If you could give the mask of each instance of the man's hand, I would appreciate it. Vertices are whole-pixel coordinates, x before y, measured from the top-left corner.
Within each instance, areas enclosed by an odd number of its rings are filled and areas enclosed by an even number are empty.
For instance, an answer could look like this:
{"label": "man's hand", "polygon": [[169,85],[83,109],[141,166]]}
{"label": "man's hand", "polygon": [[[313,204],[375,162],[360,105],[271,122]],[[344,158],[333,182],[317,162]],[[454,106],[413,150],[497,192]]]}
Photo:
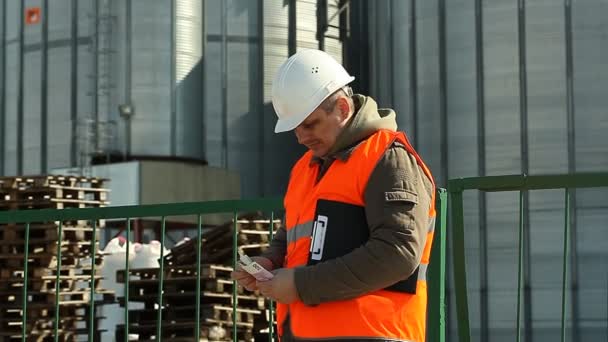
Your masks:
{"label": "man's hand", "polygon": [[272,279],[265,281],[257,281],[256,283],[257,287],[263,295],[280,303],[289,304],[300,299],[295,285],[295,270],[292,268],[281,268],[271,272],[275,275]]}
{"label": "man's hand", "polygon": [[[238,284],[242,286],[246,289],[250,291],[254,291],[258,289],[256,285],[256,279],[251,275],[245,271],[237,264],[237,269],[231,273],[231,279],[236,280]],[[257,256],[255,257],[251,257],[252,260],[256,262],[269,271],[272,271],[273,265],[270,259],[263,257]]]}

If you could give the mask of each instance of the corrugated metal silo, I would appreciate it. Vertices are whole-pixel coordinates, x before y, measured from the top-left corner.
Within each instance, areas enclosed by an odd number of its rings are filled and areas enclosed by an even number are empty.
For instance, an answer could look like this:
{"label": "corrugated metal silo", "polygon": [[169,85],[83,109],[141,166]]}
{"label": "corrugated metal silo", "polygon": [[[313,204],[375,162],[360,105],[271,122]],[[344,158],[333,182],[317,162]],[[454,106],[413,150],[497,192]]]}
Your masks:
{"label": "corrugated metal silo", "polygon": [[[304,150],[297,143],[292,133],[273,134],[276,118],[271,103],[271,85],[275,72],[283,61],[300,48],[318,48],[317,31],[317,8],[316,1],[307,0],[287,1],[262,0],[258,1],[231,1],[209,0],[207,4],[207,45],[205,93],[206,147],[208,161],[212,165],[239,171],[242,178],[242,193],[244,197],[264,195],[279,195],[284,192],[291,166]],[[326,49],[341,61],[341,43],[338,39],[326,38]],[[338,9],[331,3],[328,7],[329,18]]]}
{"label": "corrugated metal silo", "polygon": [[[22,174],[43,173],[55,168],[86,164],[91,155],[111,153],[164,158],[185,158],[203,161],[204,146],[202,102],[202,35],[203,13],[202,2],[195,0],[152,1],[79,0],[25,0],[21,1],[2,1],[7,11],[2,15],[7,29],[3,34],[5,45],[2,50],[5,61],[3,128],[3,174]],[[135,112],[127,128],[118,109],[121,104],[131,105]],[[40,16],[32,20],[32,13]]]}
{"label": "corrugated metal silo", "polygon": [[[399,125],[413,137],[418,150],[429,164],[442,186],[447,178],[484,175],[564,173],[607,170],[608,160],[601,135],[608,125],[606,96],[600,94],[608,85],[604,38],[608,25],[602,18],[608,10],[608,3],[598,0],[556,2],[547,0],[505,2],[501,0],[477,1],[409,1],[388,0],[368,2],[369,27],[371,95],[378,98],[381,105],[397,108]],[[515,338],[518,245],[517,238],[519,197],[517,193],[478,194],[465,192],[467,235],[467,262],[471,324],[475,340],[507,341]],[[564,196],[562,191],[537,191],[523,197],[528,207],[525,213],[526,239],[531,242],[525,247],[525,284],[523,314],[525,340],[546,340],[560,338],[561,258],[563,240]],[[606,262],[606,231],[601,223],[606,221],[606,190],[580,190],[576,192],[572,239],[573,252],[569,292],[571,300],[568,307],[568,332],[573,340],[605,340],[607,274],[592,271]],[[381,41],[378,37],[391,37],[392,46]],[[451,320],[452,337],[457,323]],[[396,102],[405,96],[409,101]],[[415,70],[407,75],[403,70]]]}

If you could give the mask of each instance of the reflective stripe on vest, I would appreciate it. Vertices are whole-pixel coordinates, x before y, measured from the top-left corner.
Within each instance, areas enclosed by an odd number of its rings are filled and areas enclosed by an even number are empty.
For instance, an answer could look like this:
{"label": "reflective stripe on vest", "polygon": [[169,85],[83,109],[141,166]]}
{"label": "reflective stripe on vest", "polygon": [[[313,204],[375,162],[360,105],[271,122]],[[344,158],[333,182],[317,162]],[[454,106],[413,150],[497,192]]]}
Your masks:
{"label": "reflective stripe on vest", "polygon": [[[426,309],[426,270],[428,265],[433,235],[435,210],[433,197],[429,211],[429,226],[427,232],[427,239],[419,268],[416,295],[400,292],[381,290],[372,292],[353,299],[325,303],[315,306],[308,306],[298,300],[290,305],[281,304],[277,305],[277,318],[279,334],[282,334],[283,323],[289,311],[291,332],[297,339],[315,339],[326,340],[346,338],[361,339],[372,339],[379,338],[406,341],[425,341]],[[318,165],[311,164],[312,152],[308,152],[299,160],[293,168],[285,200],[286,215],[285,219],[288,241],[285,262],[285,266],[291,268],[306,265],[308,260],[312,231],[317,200],[325,199],[364,207],[364,194],[367,183],[372,172],[388,147],[396,141],[404,145],[407,151],[414,156],[427,177],[433,182],[432,176],[403,133],[381,130],[371,136],[357,147],[346,161],[336,160],[317,184]]]}

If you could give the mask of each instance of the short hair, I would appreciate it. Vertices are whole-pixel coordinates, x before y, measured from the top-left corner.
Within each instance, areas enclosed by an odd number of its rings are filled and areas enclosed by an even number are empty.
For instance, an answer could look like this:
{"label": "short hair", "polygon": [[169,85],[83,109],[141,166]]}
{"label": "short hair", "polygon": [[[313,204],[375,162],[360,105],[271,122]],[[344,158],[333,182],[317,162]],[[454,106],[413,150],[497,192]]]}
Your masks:
{"label": "short hair", "polygon": [[342,95],[346,96],[351,104],[353,105],[352,97],[353,93],[352,88],[348,86],[344,86],[333,93],[322,102],[319,107],[327,113],[331,113],[334,109],[336,105],[338,98]]}

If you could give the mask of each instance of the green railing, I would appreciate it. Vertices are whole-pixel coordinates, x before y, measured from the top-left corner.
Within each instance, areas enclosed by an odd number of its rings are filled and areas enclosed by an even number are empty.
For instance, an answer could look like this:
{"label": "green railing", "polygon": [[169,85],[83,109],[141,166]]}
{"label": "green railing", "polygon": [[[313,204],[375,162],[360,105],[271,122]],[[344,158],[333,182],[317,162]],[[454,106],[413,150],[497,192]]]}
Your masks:
{"label": "green railing", "polygon": [[[203,215],[231,213],[234,224],[232,264],[234,268],[237,258],[237,214],[245,212],[263,212],[269,214],[271,234],[276,211],[282,211],[282,203],[280,199],[221,201],[206,202],[97,208],[29,210],[0,212],[0,224],[18,224],[25,225],[25,242],[23,266],[22,311],[21,341],[26,341],[28,334],[28,272],[30,225],[41,222],[58,222],[58,239],[62,237],[63,222],[81,220],[92,222],[91,261],[90,296],[88,324],[88,341],[95,341],[95,277],[96,236],[98,220],[121,219],[126,221],[126,246],[128,252],[132,228],[131,221],[140,218],[160,218],[161,226],[160,236],[161,252],[158,291],[158,303],[163,303],[164,259],[162,254],[165,246],[166,222],[167,217],[184,216],[196,216],[197,240],[196,271],[196,312],[194,337],[196,341],[200,340],[201,272],[201,238],[203,230]],[[429,274],[429,295],[428,326],[429,341],[445,342],[445,269],[446,191],[441,189],[437,194],[437,215],[434,247],[432,253]],[[54,340],[59,342],[60,305],[59,307],[62,251],[60,240],[57,242],[57,257],[53,332]],[[129,260],[126,252],[124,278],[124,320],[124,340],[129,341]],[[159,304],[156,319],[156,340],[162,340],[163,306]],[[232,340],[237,341],[237,315],[232,314]],[[232,293],[233,313],[237,311],[237,288],[233,282]],[[270,323],[268,337],[272,341],[273,327]],[[272,302],[269,309],[272,318]]]}
{"label": "green railing", "polygon": [[559,175],[535,176],[516,175],[510,176],[496,176],[455,179],[448,181],[448,187],[452,224],[453,239],[452,240],[454,276],[459,342],[470,342],[470,333],[466,276],[465,243],[465,233],[463,195],[464,190],[476,190],[488,192],[519,191],[519,213],[517,295],[517,304],[516,331],[517,341],[520,340],[522,324],[521,309],[522,305],[521,294],[523,287],[523,282],[524,228],[524,193],[531,190],[564,189],[564,203],[565,207],[562,273],[561,318],[561,341],[565,341],[567,291],[566,293],[567,263],[569,255],[570,216],[569,218],[571,189],[599,187],[608,187],[608,173],[591,173],[587,174]]}

